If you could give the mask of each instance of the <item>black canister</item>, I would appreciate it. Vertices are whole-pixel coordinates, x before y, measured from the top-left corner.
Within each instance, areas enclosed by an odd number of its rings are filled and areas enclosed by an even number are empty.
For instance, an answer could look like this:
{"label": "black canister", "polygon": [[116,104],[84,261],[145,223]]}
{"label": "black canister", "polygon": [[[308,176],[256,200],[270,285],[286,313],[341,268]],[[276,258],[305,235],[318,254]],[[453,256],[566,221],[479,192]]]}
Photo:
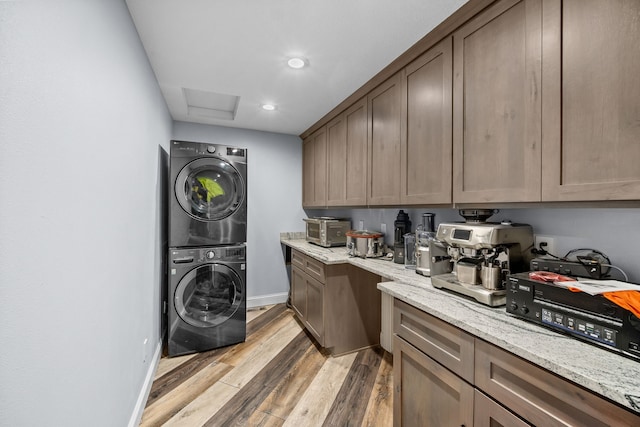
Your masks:
{"label": "black canister", "polygon": [[404,264],[405,259],[404,239],[404,235],[411,232],[411,221],[408,214],[401,210],[400,210],[394,223],[394,255],[393,259],[395,263]]}

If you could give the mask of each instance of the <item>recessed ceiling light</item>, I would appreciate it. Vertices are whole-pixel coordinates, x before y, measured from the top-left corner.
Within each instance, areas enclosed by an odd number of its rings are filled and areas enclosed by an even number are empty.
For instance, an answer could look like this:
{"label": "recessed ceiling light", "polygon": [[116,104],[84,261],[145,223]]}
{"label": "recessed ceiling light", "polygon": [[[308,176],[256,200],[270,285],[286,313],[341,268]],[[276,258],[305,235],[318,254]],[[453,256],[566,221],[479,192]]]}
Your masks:
{"label": "recessed ceiling light", "polygon": [[290,58],[287,62],[288,66],[295,69],[300,69],[306,66],[307,64],[307,60],[301,57],[292,57],[294,58]]}
{"label": "recessed ceiling light", "polygon": [[268,111],[272,111],[276,109],[276,106],[272,104],[263,104],[262,107],[263,109]]}

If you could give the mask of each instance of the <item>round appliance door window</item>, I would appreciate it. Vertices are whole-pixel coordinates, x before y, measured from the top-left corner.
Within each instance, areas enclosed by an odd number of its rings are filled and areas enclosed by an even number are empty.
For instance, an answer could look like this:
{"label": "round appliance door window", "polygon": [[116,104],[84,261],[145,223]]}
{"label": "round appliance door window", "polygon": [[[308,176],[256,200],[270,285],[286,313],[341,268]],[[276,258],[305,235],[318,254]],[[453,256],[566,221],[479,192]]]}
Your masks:
{"label": "round appliance door window", "polygon": [[224,219],[236,211],[243,201],[244,196],[244,182],[238,171],[230,164],[224,160],[212,158],[204,158],[195,160],[187,165],[180,171],[175,184],[175,194],[183,210],[190,215],[198,220],[213,221]]}
{"label": "round appliance door window", "polygon": [[181,280],[176,289],[174,297],[176,310],[183,321],[193,326],[203,328],[216,326],[224,322],[236,312],[241,304],[243,291],[241,279],[235,271],[225,265],[217,264],[208,264],[193,269]]}

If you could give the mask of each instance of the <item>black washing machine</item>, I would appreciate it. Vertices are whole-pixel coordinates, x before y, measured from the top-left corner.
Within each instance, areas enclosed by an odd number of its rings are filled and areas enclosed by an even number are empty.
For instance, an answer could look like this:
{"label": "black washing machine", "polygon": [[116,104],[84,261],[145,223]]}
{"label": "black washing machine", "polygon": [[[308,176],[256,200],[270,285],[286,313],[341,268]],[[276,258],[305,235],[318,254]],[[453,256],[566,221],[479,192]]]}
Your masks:
{"label": "black washing machine", "polygon": [[246,337],[246,245],[239,245],[196,248],[169,249],[169,310],[168,355],[172,356],[208,350],[245,341]]}
{"label": "black washing machine", "polygon": [[247,204],[247,150],[223,145],[172,140],[170,148],[170,177],[169,248],[234,244],[246,242]]}

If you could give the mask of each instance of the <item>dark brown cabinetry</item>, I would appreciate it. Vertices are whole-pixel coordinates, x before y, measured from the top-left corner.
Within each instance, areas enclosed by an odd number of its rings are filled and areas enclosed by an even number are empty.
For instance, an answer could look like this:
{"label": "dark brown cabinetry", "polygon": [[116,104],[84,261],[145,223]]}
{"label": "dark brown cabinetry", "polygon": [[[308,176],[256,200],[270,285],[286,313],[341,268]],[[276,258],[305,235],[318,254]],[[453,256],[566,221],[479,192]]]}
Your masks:
{"label": "dark brown cabinetry", "polygon": [[300,319],[314,336],[321,346],[325,346],[324,321],[324,285],[325,277],[323,264],[297,251],[292,251],[292,271],[291,282],[292,304],[294,310]]}
{"label": "dark brown cabinetry", "polygon": [[367,188],[367,198],[369,205],[381,205],[396,204],[400,202],[401,181],[400,176],[401,165],[402,97],[402,73],[400,72],[392,77],[372,91],[368,96],[368,126],[369,130],[368,141]]}
{"label": "dark brown cabinetry", "polygon": [[405,129],[401,154],[401,204],[446,204],[452,202],[451,182],[452,172],[452,39],[447,37],[406,67],[404,71],[402,124]]}
{"label": "dark brown cabinetry", "polygon": [[379,276],[348,264],[325,264],[296,250],[292,250],[291,299],[293,308],[297,316],[307,329],[317,340],[320,345],[327,348],[334,355],[340,354],[379,344],[380,340],[381,306],[381,296],[376,286],[381,280]]}
{"label": "dark brown cabinetry", "polygon": [[[640,50],[636,47],[640,36],[640,3],[636,0],[497,0],[472,0],[425,38],[431,43],[421,44],[422,56],[412,47],[394,62],[394,72],[383,70],[379,82],[367,94],[367,163],[359,177],[366,178],[367,199],[343,197],[344,189],[339,183],[344,174],[344,163],[333,164],[337,157],[330,155],[329,198],[331,206],[462,204],[581,201],[640,200],[640,92],[636,76],[640,74]],[[305,180],[304,206],[321,206],[325,196]],[[328,178],[309,169],[317,164],[307,159],[305,142],[305,178]],[[360,181],[355,176],[361,165],[355,164],[351,176],[342,180],[360,190]],[[344,134],[338,119],[336,133]],[[331,153],[339,151],[339,145],[332,145]]]}
{"label": "dark brown cabinetry", "polygon": [[540,201],[541,169],[541,73],[542,13],[541,0],[503,0],[496,3],[457,30],[454,34],[454,162],[453,185],[455,202],[464,203]]}
{"label": "dark brown cabinetry", "polygon": [[394,426],[417,426],[415,427],[458,425],[473,426],[473,387],[426,355],[396,336],[394,340],[394,358],[393,362],[394,376]]}
{"label": "dark brown cabinetry", "polygon": [[529,427],[532,425],[527,423],[477,389],[474,389],[474,427]]}
{"label": "dark brown cabinetry", "polygon": [[414,419],[421,426],[456,425],[477,426],[578,425],[640,426],[639,416],[510,353],[471,335],[410,305],[396,299],[394,305],[394,426],[411,425]]}
{"label": "dark brown cabinetry", "polygon": [[328,169],[327,184],[327,206],[366,206],[366,185],[367,145],[367,101],[365,97],[353,105],[344,112],[327,124],[327,165]]}
{"label": "dark brown cabinetry", "polygon": [[598,1],[556,0],[544,2],[545,43],[543,47],[543,120],[544,124],[542,190],[543,200],[555,201],[578,200],[640,200],[640,85],[637,80],[640,73],[640,3],[636,0]]}
{"label": "dark brown cabinetry", "polygon": [[394,300],[394,340],[393,344],[394,358],[394,426],[420,426],[473,425],[473,388],[468,381],[473,379],[473,337],[400,301]]}
{"label": "dark brown cabinetry", "polygon": [[484,341],[476,339],[475,348],[475,386],[526,420],[534,425],[627,426],[640,426],[640,417],[604,400],[590,392]]}
{"label": "dark brown cabinetry", "polygon": [[324,127],[307,138],[303,142],[303,168],[302,172],[303,186],[302,202],[304,207],[322,207],[326,206],[327,197],[326,188],[327,163],[326,134],[326,130]]}

